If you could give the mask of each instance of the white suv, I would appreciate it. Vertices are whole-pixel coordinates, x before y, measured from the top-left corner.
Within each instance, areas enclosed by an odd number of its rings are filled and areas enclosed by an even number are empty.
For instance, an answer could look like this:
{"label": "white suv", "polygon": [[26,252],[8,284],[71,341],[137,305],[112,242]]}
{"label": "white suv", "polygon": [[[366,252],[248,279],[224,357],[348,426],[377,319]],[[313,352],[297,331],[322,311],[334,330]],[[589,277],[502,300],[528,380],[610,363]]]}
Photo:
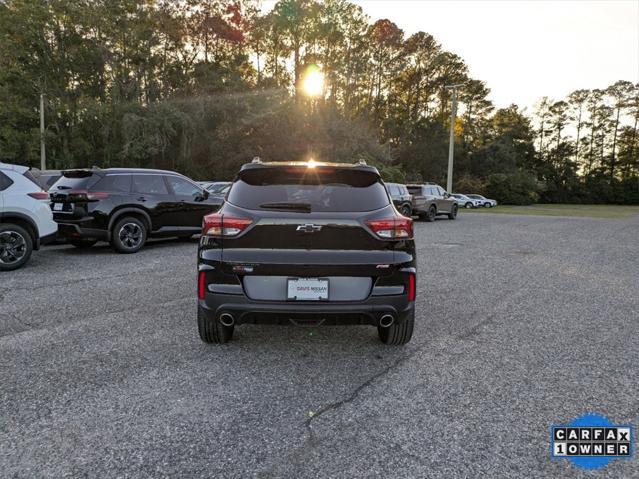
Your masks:
{"label": "white suv", "polygon": [[32,175],[27,167],[0,163],[0,271],[7,271],[19,268],[26,263],[34,249],[39,249],[40,245],[54,239],[57,232],[57,225],[54,221],[50,206],[48,193],[44,192]]}

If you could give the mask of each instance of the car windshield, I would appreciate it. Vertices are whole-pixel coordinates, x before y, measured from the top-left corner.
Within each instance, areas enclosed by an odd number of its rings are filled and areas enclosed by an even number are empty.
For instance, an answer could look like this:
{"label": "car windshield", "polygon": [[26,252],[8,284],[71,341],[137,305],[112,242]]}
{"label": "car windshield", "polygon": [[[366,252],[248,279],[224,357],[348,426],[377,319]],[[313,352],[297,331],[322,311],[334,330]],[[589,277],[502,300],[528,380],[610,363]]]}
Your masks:
{"label": "car windshield", "polygon": [[229,190],[228,189],[230,185],[229,183],[215,183],[208,186],[207,190],[212,193],[224,193]]}
{"label": "car windshield", "polygon": [[100,176],[96,175],[89,171],[80,170],[78,171],[65,171],[61,177],[51,186],[50,190],[55,192],[59,191],[74,190],[89,190],[100,178]]}
{"label": "car windshield", "polygon": [[389,205],[388,196],[378,175],[368,171],[334,168],[315,168],[311,170],[304,168],[266,168],[245,171],[240,174],[240,179],[234,183],[229,193],[228,202],[249,209],[258,209],[309,212],[359,212],[376,210]]}

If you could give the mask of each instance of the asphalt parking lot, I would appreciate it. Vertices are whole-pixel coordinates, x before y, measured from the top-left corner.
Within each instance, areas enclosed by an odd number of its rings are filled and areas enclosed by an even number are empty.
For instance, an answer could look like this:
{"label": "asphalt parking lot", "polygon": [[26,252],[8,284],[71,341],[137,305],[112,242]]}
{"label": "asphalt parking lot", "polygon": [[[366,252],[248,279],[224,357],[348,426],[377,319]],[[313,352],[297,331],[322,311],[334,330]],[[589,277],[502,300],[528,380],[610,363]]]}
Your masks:
{"label": "asphalt parking lot", "polygon": [[195,242],[156,241],[136,255],[118,255],[104,243],[84,252],[62,244],[36,252],[25,269],[0,275],[0,477],[360,477],[639,477],[638,458],[614,461],[601,471],[581,471],[566,460],[549,459],[549,427],[588,412],[602,413],[615,422],[639,424],[639,217],[615,220],[482,214],[462,215],[458,220],[415,224],[419,258],[417,321],[413,342],[402,348],[381,345],[374,328],[238,327],[233,341],[225,346],[205,345],[198,339],[195,315]]}

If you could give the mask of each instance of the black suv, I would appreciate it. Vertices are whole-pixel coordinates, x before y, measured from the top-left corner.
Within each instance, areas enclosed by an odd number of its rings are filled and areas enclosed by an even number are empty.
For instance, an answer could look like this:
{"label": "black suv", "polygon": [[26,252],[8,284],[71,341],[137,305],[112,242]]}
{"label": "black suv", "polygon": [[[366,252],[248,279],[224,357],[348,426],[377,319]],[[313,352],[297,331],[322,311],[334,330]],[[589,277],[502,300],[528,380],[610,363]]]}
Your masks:
{"label": "black suv", "polygon": [[134,253],[141,249],[148,237],[168,237],[175,236],[188,238],[201,231],[202,217],[217,210],[223,201],[219,198],[210,198],[208,193],[189,179],[177,173],[160,170],[124,169],[97,169],[65,171],[62,176],[49,190],[54,219],[58,224],[59,235],[77,247],[90,247],[99,240],[109,241],[119,253]]}
{"label": "black suv", "polygon": [[412,214],[412,196],[405,185],[396,183],[385,183],[388,192],[397,210],[403,215],[410,218]]}
{"label": "black suv", "polygon": [[276,323],[300,325],[320,325],[365,324],[377,326],[380,338],[386,344],[405,344],[411,339],[414,323],[414,305],[416,286],[416,262],[412,220],[398,214],[375,168],[362,164],[300,163],[267,163],[255,162],[242,167],[220,211],[205,217],[198,255],[198,327],[201,340],[211,343],[225,343],[232,337],[235,325],[246,323]]}

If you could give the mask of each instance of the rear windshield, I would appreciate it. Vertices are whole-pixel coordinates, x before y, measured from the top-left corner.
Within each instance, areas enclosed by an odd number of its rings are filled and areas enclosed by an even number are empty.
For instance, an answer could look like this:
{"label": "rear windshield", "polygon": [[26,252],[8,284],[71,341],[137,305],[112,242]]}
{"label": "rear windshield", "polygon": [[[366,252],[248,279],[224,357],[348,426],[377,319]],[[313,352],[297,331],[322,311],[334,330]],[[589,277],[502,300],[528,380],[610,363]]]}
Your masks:
{"label": "rear windshield", "polygon": [[81,190],[89,190],[101,177],[88,171],[65,171],[62,176],[50,189],[50,191]]}
{"label": "rear windshield", "polygon": [[260,169],[244,171],[240,175],[240,179],[234,183],[229,193],[228,200],[232,204],[249,209],[279,210],[315,212],[359,212],[376,210],[389,205],[388,195],[378,175],[368,171],[337,169],[277,168],[279,169]]}

